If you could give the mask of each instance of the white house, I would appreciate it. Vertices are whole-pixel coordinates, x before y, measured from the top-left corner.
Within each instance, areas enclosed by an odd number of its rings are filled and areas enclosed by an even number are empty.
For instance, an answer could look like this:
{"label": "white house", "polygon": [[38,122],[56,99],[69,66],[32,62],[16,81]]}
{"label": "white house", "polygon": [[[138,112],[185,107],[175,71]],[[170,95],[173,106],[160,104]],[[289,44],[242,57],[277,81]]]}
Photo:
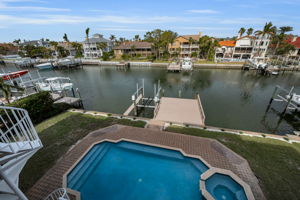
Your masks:
{"label": "white house", "polygon": [[263,36],[258,35],[256,36],[246,36],[240,37],[240,34],[239,36],[236,40],[220,41],[219,43],[221,47],[217,48],[216,51],[216,58],[224,58],[245,59],[256,58],[261,57],[261,58],[265,57],[270,43],[270,38],[272,37],[268,34],[267,34]]}
{"label": "white house", "polygon": [[288,38],[287,41],[287,42],[295,47],[295,50],[291,51],[289,57],[291,58],[300,59],[300,37],[294,36],[292,36]]}
{"label": "white house", "polygon": [[[87,58],[98,58],[102,56],[103,54],[103,52],[108,52],[112,50],[113,46],[113,42],[110,40],[104,38],[103,35],[99,34],[94,34],[92,38],[88,38],[90,39],[84,41],[83,43],[84,57]],[[102,49],[99,46],[100,43],[107,43],[106,48]]]}

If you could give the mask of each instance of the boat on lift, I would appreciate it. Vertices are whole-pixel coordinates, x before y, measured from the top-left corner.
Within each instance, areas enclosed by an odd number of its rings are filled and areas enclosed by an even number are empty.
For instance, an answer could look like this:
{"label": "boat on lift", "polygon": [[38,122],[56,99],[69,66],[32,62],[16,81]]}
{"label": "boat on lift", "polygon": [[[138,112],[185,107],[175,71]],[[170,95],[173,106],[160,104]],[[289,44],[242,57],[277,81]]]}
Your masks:
{"label": "boat on lift", "polygon": [[70,78],[66,77],[51,77],[53,78],[48,78],[43,82],[37,82],[36,85],[39,90],[44,91],[51,91],[58,92],[62,91],[71,90],[73,89],[73,82],[72,84]]}
{"label": "boat on lift", "polygon": [[191,71],[192,69],[192,63],[191,58],[190,58],[187,57],[183,59],[181,63],[181,68],[182,70]]}
{"label": "boat on lift", "polygon": [[2,78],[4,80],[8,80],[18,78],[28,73],[30,71],[26,70],[23,70],[19,71],[6,73],[2,73],[0,74],[0,78]]}
{"label": "boat on lift", "polygon": [[46,63],[44,63],[36,65],[34,66],[40,70],[48,69],[52,69],[53,67],[52,63],[48,62]]}
{"label": "boat on lift", "polygon": [[300,95],[298,95],[294,94],[292,98],[292,102],[298,105],[299,107],[300,105]]}

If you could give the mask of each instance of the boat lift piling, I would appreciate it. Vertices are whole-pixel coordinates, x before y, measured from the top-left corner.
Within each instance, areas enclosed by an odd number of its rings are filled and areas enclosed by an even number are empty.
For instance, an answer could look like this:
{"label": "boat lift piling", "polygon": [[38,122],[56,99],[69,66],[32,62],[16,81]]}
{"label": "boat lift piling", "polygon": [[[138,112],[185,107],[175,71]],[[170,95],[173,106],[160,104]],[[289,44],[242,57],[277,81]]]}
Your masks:
{"label": "boat lift piling", "polygon": [[[145,89],[144,78],[142,81],[142,85],[140,86],[137,82],[136,86],[136,90],[131,97],[132,104],[128,107],[128,108],[123,114],[124,116],[128,116],[133,110],[134,115],[137,116],[138,116],[139,112],[139,108],[150,108],[155,109],[156,106],[159,101],[160,97],[161,88],[159,80],[157,84],[154,84],[153,93],[154,91],[154,97],[150,97],[146,98],[145,95]],[[154,105],[150,105],[153,103],[154,101]]]}
{"label": "boat lift piling", "polygon": [[[296,102],[295,102],[294,98],[296,94],[294,92],[293,94],[294,87],[293,87],[289,90],[287,90],[277,85],[274,90],[271,98],[268,105],[267,110],[267,112],[270,108],[273,102],[273,101],[284,102],[286,103],[285,106],[284,110],[281,113],[281,115],[285,115],[285,114],[288,110],[292,110],[296,112],[299,111],[300,111],[300,104],[299,104]],[[284,93],[283,94],[283,95],[279,93],[280,92]]]}

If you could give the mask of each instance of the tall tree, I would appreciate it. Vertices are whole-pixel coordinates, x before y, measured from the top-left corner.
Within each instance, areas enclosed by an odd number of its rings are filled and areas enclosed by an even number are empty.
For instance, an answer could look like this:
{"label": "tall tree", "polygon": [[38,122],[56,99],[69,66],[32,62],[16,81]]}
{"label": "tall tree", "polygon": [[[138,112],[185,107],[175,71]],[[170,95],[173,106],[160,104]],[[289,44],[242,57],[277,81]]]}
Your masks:
{"label": "tall tree", "polygon": [[[276,44],[274,51],[275,54],[281,54],[286,50],[290,48],[292,48],[287,45],[288,43],[286,41],[287,37],[286,33],[289,32],[293,31],[293,27],[287,26],[283,26],[282,28],[281,26],[274,36],[272,42],[274,44]],[[280,49],[279,51],[279,47],[281,47]],[[287,47],[284,47],[285,46]]]}
{"label": "tall tree", "polygon": [[5,98],[8,104],[9,102],[10,104],[11,90],[13,88],[14,88],[18,90],[19,91],[24,91],[24,89],[20,87],[16,84],[13,85],[11,84],[6,83],[1,77],[0,79],[0,90],[2,91]]}
{"label": "tall tree", "polygon": [[260,42],[259,43],[258,54],[260,57],[261,53],[261,43],[265,35],[269,35],[273,36],[276,32],[277,29],[276,26],[273,26],[272,22],[267,22],[269,23],[266,23],[263,29],[264,30],[259,30],[255,32],[255,35],[262,37],[261,38]]}
{"label": "tall tree", "polygon": [[116,38],[115,35],[112,34],[112,36],[111,34],[109,39],[112,41],[115,41]]}
{"label": "tall tree", "polygon": [[241,38],[243,35],[246,31],[247,30],[243,27],[241,28],[240,29],[238,33],[239,33]]}
{"label": "tall tree", "polygon": [[249,36],[253,34],[254,30],[253,28],[248,28],[247,31],[247,35]]}
{"label": "tall tree", "polygon": [[140,41],[141,39],[139,35],[135,35],[133,40],[136,41]]}
{"label": "tall tree", "polygon": [[71,54],[70,46],[70,42],[66,33],[64,33],[63,39],[66,43],[67,50],[69,51],[69,54]]}

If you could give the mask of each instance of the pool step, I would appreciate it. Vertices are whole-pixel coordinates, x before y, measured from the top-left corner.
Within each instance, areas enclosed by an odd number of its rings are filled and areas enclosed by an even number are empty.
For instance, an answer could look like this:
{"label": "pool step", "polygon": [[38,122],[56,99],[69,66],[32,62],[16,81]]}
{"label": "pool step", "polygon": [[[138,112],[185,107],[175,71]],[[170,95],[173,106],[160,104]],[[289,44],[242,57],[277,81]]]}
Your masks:
{"label": "pool step", "polygon": [[109,146],[110,145],[105,144],[101,144],[101,145],[95,147],[90,150],[90,151],[77,166],[76,166],[68,177],[68,187],[73,188],[71,189],[76,189],[75,187],[79,181],[80,183],[81,181],[81,179],[85,176],[86,176],[85,172],[95,163],[95,161],[101,159],[104,154],[103,155],[103,151],[106,152]]}
{"label": "pool step", "polygon": [[88,168],[86,170],[84,173],[84,174],[79,181],[78,180],[74,186],[76,188],[81,188],[81,187],[87,180],[90,176],[94,170],[99,164],[104,157],[107,152],[109,151],[110,147],[110,145],[107,145],[101,152]]}
{"label": "pool step", "polygon": [[141,144],[122,142],[121,142],[116,145],[118,148],[122,148],[124,149],[133,151],[141,153],[140,152],[147,154],[150,154],[161,157],[165,157],[182,160],[186,158],[180,153],[179,155],[178,151],[166,149],[158,147],[150,146]]}
{"label": "pool step", "polygon": [[190,162],[191,162],[193,166],[194,164],[194,167],[198,169],[201,173],[203,173],[208,170],[208,167],[203,163],[199,160],[194,158],[190,158]]}

